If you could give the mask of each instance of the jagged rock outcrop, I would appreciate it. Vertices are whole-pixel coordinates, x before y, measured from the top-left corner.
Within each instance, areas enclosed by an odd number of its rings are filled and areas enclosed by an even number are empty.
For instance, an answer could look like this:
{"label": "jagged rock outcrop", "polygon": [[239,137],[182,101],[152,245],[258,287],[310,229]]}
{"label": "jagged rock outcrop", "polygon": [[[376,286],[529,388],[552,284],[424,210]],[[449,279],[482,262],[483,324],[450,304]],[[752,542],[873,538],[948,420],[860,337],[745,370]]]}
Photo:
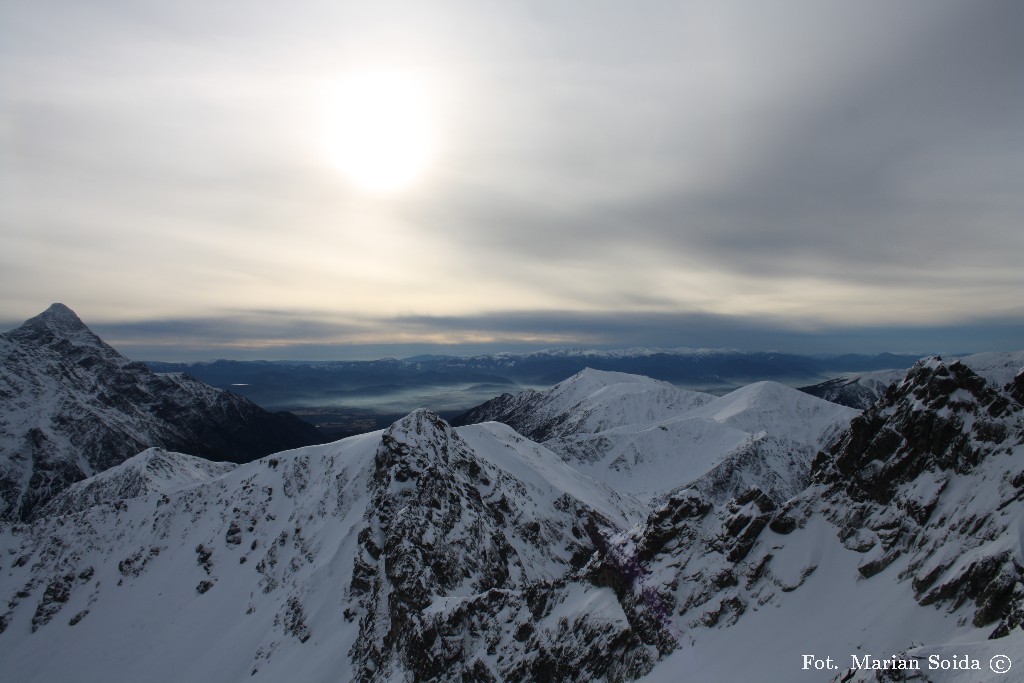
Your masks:
{"label": "jagged rock outcrop", "polygon": [[[564,620],[550,618],[563,609],[572,585],[585,580],[578,573],[616,524],[570,493],[530,495],[524,483],[482,457],[438,416],[419,410],[385,431],[375,454],[367,526],[359,533],[359,546],[350,592],[357,604],[359,635],[352,655],[360,681],[390,680],[404,672],[417,680],[509,681],[568,680],[634,677],[653,665],[629,620],[579,612],[571,604]],[[501,652],[496,664],[486,661]]]}
{"label": "jagged rock outcrop", "polygon": [[958,609],[973,603],[971,620],[976,627],[992,627],[992,636],[1003,635],[1024,623],[1024,570],[1019,535],[1014,539],[1024,496],[1024,463],[1020,460],[1024,434],[1024,409],[1020,389],[1024,372],[1002,387],[992,385],[961,361],[947,363],[936,357],[915,365],[902,383],[893,386],[879,402],[852,423],[847,435],[815,464],[814,479],[825,485],[824,500],[844,502],[827,516],[839,527],[841,537],[866,550],[860,573],[870,577],[901,557],[900,578],[911,582],[919,603]]}
{"label": "jagged rock outcrop", "polygon": [[314,428],[289,414],[270,414],[242,397],[210,387],[186,375],[156,375],[141,363],[131,362],[92,333],[68,307],[56,304],[0,339],[0,519],[28,519],[68,485],[116,465],[150,447],[157,446],[210,459],[243,462],[277,451],[318,442],[321,438]]}
{"label": "jagged rock outcrop", "polygon": [[[900,615],[921,607],[919,633],[938,628],[947,612],[962,627],[995,638],[1019,631],[1024,623],[1024,561],[1019,530],[1024,522],[1024,410],[1019,397],[1024,372],[1003,386],[992,385],[964,364],[935,358],[919,363],[875,404],[853,420],[848,430],[813,462],[810,486],[786,501],[753,487],[724,501],[693,485],[676,491],[621,543],[644,577],[644,594],[655,597],[662,612],[675,615],[675,627],[682,638],[716,645],[712,630],[731,627],[768,606],[783,610],[798,592],[835,596],[849,607],[887,595],[885,608]],[[921,644],[906,625],[891,645],[892,653]],[[828,584],[803,588],[825,570]],[[600,561],[613,565],[624,564],[620,558]]]}

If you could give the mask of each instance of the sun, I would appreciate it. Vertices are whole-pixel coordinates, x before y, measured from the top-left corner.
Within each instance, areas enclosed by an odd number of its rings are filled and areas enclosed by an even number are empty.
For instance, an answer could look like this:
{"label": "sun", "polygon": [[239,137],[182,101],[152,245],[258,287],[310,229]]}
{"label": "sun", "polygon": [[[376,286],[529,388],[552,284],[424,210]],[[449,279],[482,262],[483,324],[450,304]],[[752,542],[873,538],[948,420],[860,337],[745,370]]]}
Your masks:
{"label": "sun", "polygon": [[429,100],[424,83],[413,74],[399,71],[366,71],[350,75],[333,84],[328,116],[327,143],[329,158],[357,187],[372,193],[390,193],[408,188],[424,175],[434,149],[434,132]]}

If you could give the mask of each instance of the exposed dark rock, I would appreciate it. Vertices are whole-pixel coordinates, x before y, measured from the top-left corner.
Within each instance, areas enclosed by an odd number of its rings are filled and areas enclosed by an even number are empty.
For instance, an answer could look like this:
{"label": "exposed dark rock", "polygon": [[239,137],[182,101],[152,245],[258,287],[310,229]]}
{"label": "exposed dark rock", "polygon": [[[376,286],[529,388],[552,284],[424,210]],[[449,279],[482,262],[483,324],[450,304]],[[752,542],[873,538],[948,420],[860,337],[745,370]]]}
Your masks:
{"label": "exposed dark rock", "polygon": [[197,555],[197,561],[200,566],[202,566],[206,573],[210,574],[212,566],[212,560],[213,550],[208,548],[202,544],[196,546],[195,551]]}
{"label": "exposed dark rock", "polygon": [[320,434],[310,425],[289,414],[270,414],[246,399],[226,391],[214,389],[184,374],[157,375],[140,363],[131,362],[93,334],[69,308],[56,304],[15,330],[0,335],[0,412],[19,415],[18,421],[0,424],[0,463],[6,464],[0,475],[0,519],[31,519],[49,500],[72,483],[117,465],[147,448],[157,446],[210,459],[244,462],[278,451],[319,442]]}
{"label": "exposed dark rock", "polygon": [[310,630],[305,621],[305,612],[301,603],[297,597],[293,596],[288,598],[287,609],[284,619],[283,625],[286,633],[293,636],[303,643],[309,640],[311,634]]}
{"label": "exposed dark rock", "polygon": [[33,633],[50,621],[71,597],[71,586],[75,578],[73,574],[69,574],[52,578],[47,585],[31,621],[31,629]]}
{"label": "exposed dark rock", "polygon": [[236,522],[233,521],[230,526],[225,535],[225,540],[226,544],[241,545],[241,529]]}
{"label": "exposed dark rock", "polygon": [[160,553],[159,547],[152,547],[147,551],[144,549],[140,549],[132,555],[119,562],[118,567],[120,573],[127,577],[137,577],[143,572],[151,560]]}

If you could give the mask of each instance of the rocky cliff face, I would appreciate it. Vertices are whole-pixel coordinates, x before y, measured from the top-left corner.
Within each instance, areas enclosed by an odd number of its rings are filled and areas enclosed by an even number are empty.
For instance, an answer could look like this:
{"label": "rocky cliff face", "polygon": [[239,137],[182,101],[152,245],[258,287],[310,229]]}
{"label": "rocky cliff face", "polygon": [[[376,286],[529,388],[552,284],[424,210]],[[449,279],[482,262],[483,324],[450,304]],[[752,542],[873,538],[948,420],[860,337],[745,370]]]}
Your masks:
{"label": "rocky cliff face", "polygon": [[[587,502],[593,495],[535,487],[483,458],[436,415],[419,411],[396,424],[384,434],[375,455],[367,524],[361,533],[350,594],[356,602],[352,615],[358,615],[359,635],[352,655],[360,680],[388,680],[405,674],[416,680],[511,681],[561,680],[587,672],[591,677],[637,675],[654,663],[644,652],[642,639],[616,609],[610,616],[583,613],[571,601],[572,585],[582,592],[594,585],[578,572],[615,524]],[[588,484],[604,498],[611,493]],[[614,606],[610,593],[603,600]],[[552,617],[564,609],[564,618]]]}
{"label": "rocky cliff face", "polygon": [[1005,635],[1024,623],[1024,568],[1022,564],[1019,529],[1024,487],[1024,465],[1020,446],[1024,443],[1024,372],[1002,387],[990,385],[963,362],[947,363],[935,358],[914,366],[901,384],[893,386],[877,404],[854,421],[846,436],[815,464],[815,480],[824,485],[823,500],[840,504],[828,509],[827,516],[838,528],[841,539],[865,555],[859,571],[867,578],[898,562],[900,578],[911,583],[918,603],[966,609],[974,626],[990,628],[992,636]]}
{"label": "rocky cliff face", "polygon": [[46,311],[0,338],[0,519],[27,519],[68,485],[114,466],[149,447],[158,446],[211,459],[243,462],[280,450],[318,442],[319,436],[313,427],[288,414],[270,414],[242,397],[210,387],[186,375],[158,375],[124,357],[92,333],[69,308],[56,303]]}
{"label": "rocky cliff face", "polygon": [[[630,558],[646,568],[645,589],[658,595],[665,611],[676,615],[677,633],[713,651],[728,639],[712,632],[764,621],[763,609],[777,610],[774,628],[797,629],[818,616],[814,611],[786,615],[808,595],[818,609],[857,612],[856,629],[846,629],[847,617],[828,622],[832,641],[847,642],[837,651],[845,665],[842,680],[876,680],[848,668],[852,653],[899,654],[930,640],[973,634],[977,640],[1019,633],[1024,619],[1024,556],[1020,531],[1024,526],[1024,372],[1002,387],[987,382],[963,363],[931,359],[918,364],[878,402],[854,420],[840,439],[813,462],[810,486],[786,501],[754,487],[722,503],[700,486],[679,489],[630,536]],[[857,632],[873,618],[898,623],[873,626],[886,636],[881,643]],[[807,634],[802,648],[813,653],[814,636]],[[612,567],[623,564],[620,557],[601,560]]]}

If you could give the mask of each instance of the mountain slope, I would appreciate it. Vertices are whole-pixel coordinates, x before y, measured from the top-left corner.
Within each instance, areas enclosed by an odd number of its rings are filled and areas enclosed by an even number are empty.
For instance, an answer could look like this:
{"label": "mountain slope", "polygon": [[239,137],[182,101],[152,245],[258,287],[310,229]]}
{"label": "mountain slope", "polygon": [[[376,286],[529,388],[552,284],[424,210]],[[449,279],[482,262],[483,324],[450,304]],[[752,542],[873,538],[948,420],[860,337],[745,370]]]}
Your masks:
{"label": "mountain slope", "polygon": [[517,395],[505,394],[466,413],[459,422],[493,420],[502,422],[553,450],[578,470],[619,490],[649,502],[682,485],[709,486],[712,480],[719,493],[736,493],[749,483],[740,470],[758,471],[758,481],[779,501],[796,493],[806,484],[811,462],[817,450],[847,424],[857,411],[809,396],[774,382],[758,382],[720,397],[685,390],[650,378],[587,369],[544,392],[528,391]]}
{"label": "mountain slope", "polygon": [[880,370],[872,372],[841,376],[821,383],[800,388],[800,390],[823,399],[858,409],[866,409],[881,397],[892,382],[899,382],[906,375],[906,370]]}
{"label": "mountain slope", "polygon": [[[420,410],[383,431],[275,455],[192,485],[0,529],[0,546],[10,560],[0,577],[7,612],[0,616],[0,670],[9,680],[240,680],[429,680],[501,681],[566,680],[566,670],[600,676],[633,678],[653,665],[641,623],[623,611],[611,589],[596,585],[578,573],[604,537],[634,514],[613,492],[578,475],[547,450],[531,447],[505,427],[468,427],[466,439],[433,414]],[[62,657],[40,656],[57,645]]]}
{"label": "mountain slope", "polygon": [[153,445],[212,459],[244,461],[276,451],[317,442],[320,438],[313,427],[288,414],[272,415],[242,397],[210,387],[186,375],[156,375],[140,363],[132,363],[92,333],[71,310],[61,304],[56,304],[0,339],[0,519],[26,519],[69,484],[109,468]]}
{"label": "mountain slope", "polygon": [[63,515],[75,513],[100,504],[114,504],[153,493],[167,493],[215,478],[234,469],[237,464],[226,462],[218,462],[153,447],[146,450],[118,465],[71,485],[49,501],[40,511],[40,515]]}
{"label": "mountain slope", "polygon": [[[676,615],[675,628],[686,636],[680,648],[645,681],[669,681],[674,667],[686,665],[691,681],[745,680],[756,674],[767,680],[876,680],[875,672],[855,668],[850,655],[907,658],[987,652],[1019,653],[1012,644],[988,648],[977,641],[1019,632],[1024,618],[1024,495],[1024,373],[1002,387],[988,383],[963,363],[933,359],[916,365],[902,382],[851,424],[841,438],[814,462],[811,486],[780,506],[753,490],[722,505],[688,491],[679,491],[652,514],[643,530],[630,536],[632,556],[645,559],[648,585]],[[834,659],[837,671],[811,676],[798,668],[805,653]],[[920,671],[918,681],[976,680]],[[732,656],[739,641],[748,648],[744,659]]]}
{"label": "mountain slope", "polygon": [[457,425],[494,421],[508,424],[525,436],[538,442],[579,433],[594,433],[616,427],[632,424],[650,423],[670,418],[714,399],[712,395],[678,388],[668,383],[637,375],[587,368],[545,391],[528,390],[517,394],[504,394],[480,405],[453,421]]}
{"label": "mountain slope", "polygon": [[[892,369],[843,375],[814,385],[801,387],[800,390],[826,400],[859,409],[866,409],[880,398],[891,384],[900,382],[906,374],[906,369]],[[989,352],[960,357],[958,360],[991,383],[1000,387],[1013,380],[1016,373],[1024,364],[1024,352],[1007,353],[1003,352]]]}

